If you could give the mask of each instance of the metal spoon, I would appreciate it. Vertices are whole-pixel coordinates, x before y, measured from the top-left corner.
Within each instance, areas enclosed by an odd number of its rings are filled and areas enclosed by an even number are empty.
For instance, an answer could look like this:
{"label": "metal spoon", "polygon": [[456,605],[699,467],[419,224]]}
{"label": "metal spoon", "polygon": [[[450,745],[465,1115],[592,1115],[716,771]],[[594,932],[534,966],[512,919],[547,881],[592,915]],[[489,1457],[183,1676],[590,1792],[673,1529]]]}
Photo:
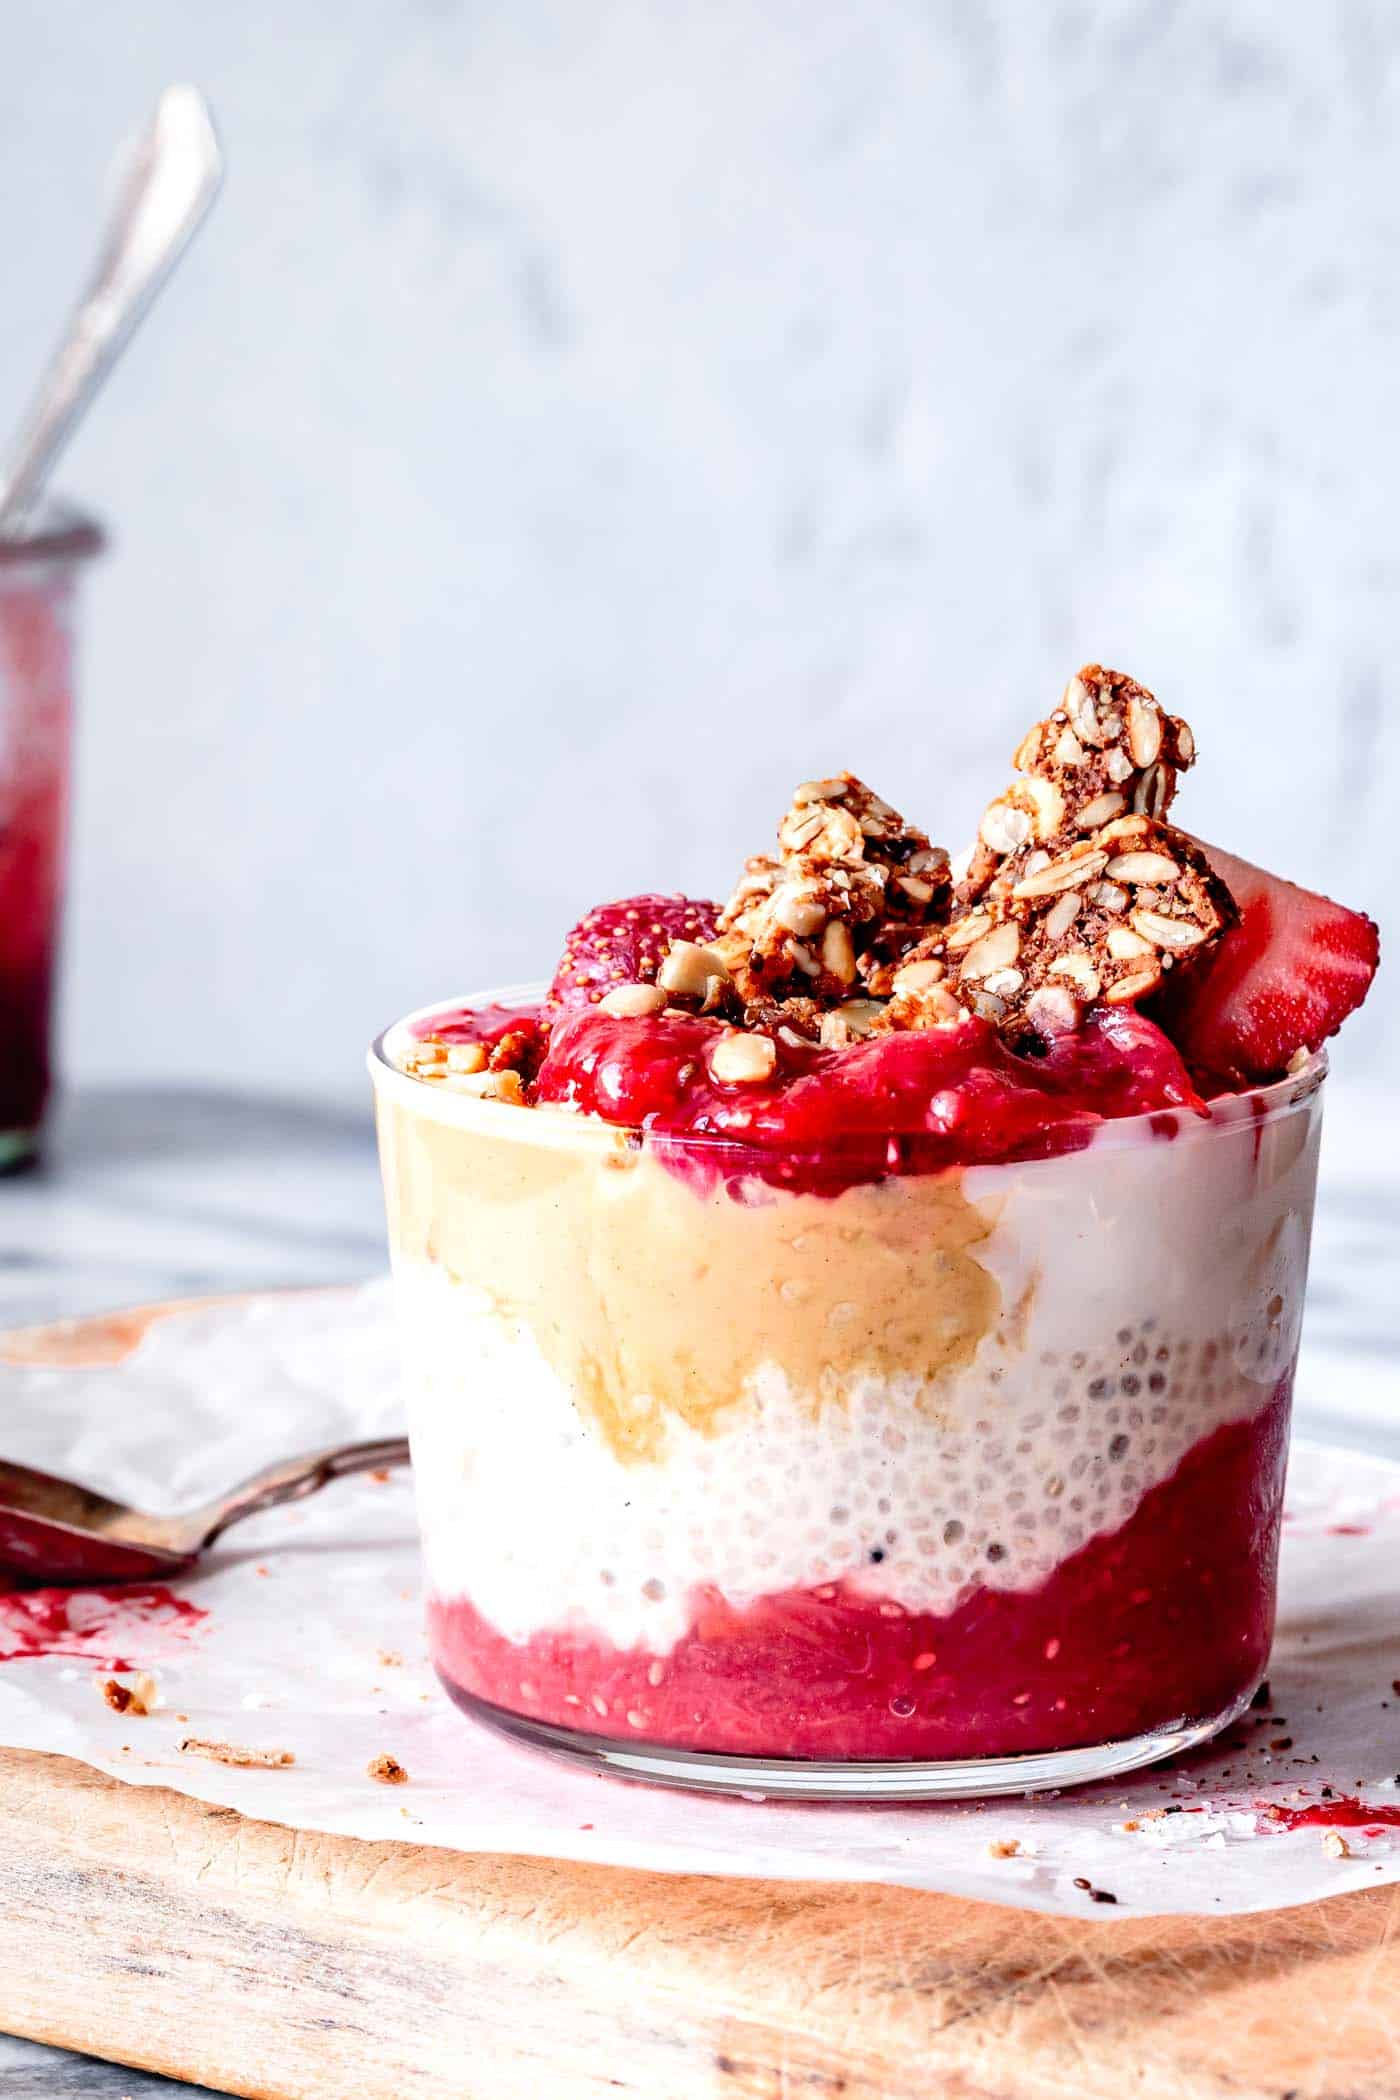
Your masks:
{"label": "metal spoon", "polygon": [[157,1517],[107,1498],[78,1484],[0,1459],[0,1584],[57,1586],[159,1579],[186,1571],[203,1551],[235,1523],[284,1503],[298,1500],[347,1475],[408,1464],[408,1440],[390,1438],[325,1449],[272,1464],[223,1495],[189,1512]]}
{"label": "metal spoon", "polygon": [[222,182],[223,162],[210,114],[202,97],[193,86],[171,86],[161,97],[151,124],[140,143],[110,219],[91,283],[78,303],[0,478],[0,538],[18,536],[53,464],[108,375],[134,329],[208,211]]}

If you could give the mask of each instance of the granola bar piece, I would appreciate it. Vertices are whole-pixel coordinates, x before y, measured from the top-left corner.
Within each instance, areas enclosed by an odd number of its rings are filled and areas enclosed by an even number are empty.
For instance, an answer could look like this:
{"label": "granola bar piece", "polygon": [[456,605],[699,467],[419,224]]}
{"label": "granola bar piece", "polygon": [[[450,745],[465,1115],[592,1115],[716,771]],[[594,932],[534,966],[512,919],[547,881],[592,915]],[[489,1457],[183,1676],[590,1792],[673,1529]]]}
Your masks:
{"label": "granola bar piece", "polygon": [[722,959],[749,1026],[766,1026],[774,1009],[804,1002],[826,1010],[880,987],[905,953],[946,916],[951,890],[948,856],[861,781],[847,773],[801,784],[778,829],[778,855],[751,858],[723,911],[712,950]]}
{"label": "granola bar piece", "polygon": [[180,1740],[176,1746],[180,1753],[240,1768],[280,1768],[295,1765],[295,1754],[287,1749],[264,1749],[241,1745],[219,1739],[209,1739],[190,1736]]}
{"label": "granola bar piece", "polygon": [[1149,690],[1120,673],[1090,663],[1068,682],[1059,709],[1029,732],[1015,753],[1016,778],[984,813],[970,864],[956,894],[964,907],[998,886],[1010,888],[1036,850],[1056,848],[1095,832],[1118,817],[1135,814],[1164,819],[1174,797],[1178,775],[1195,761],[1195,740],[1187,722],[1165,713]]}
{"label": "granola bar piece", "polygon": [[1055,852],[1041,847],[1028,856],[1007,884],[987,893],[928,946],[928,955],[946,965],[941,987],[975,1012],[1013,1034],[1030,1027],[1043,1034],[1077,1026],[1086,1005],[1135,1003],[1158,989],[1166,973],[1197,967],[1238,917],[1232,897],[1194,841],[1170,825],[1142,814],[1120,817]]}
{"label": "granola bar piece", "polygon": [[408,1770],[394,1757],[387,1753],[381,1753],[372,1758],[367,1767],[367,1776],[381,1784],[396,1786],[406,1784],[409,1778]]}

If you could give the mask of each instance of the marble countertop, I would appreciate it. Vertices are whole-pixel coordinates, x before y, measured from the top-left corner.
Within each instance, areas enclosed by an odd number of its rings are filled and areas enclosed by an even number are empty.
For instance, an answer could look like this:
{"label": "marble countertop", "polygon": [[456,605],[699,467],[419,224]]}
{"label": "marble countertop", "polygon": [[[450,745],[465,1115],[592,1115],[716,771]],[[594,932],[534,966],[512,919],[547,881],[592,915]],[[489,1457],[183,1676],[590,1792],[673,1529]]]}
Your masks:
{"label": "marble countertop", "polygon": [[[37,1170],[0,1182],[0,1325],[10,1326],[207,1291],[362,1280],[384,1268],[386,1251],[369,1109],[360,1114],[196,1089],[146,1088],[81,1092],[61,1109],[46,1160]],[[1400,1408],[1394,1401],[1394,1367],[1400,1355],[1400,1306],[1392,1277],[1400,1191],[1388,1162],[1400,1156],[1394,1117],[1385,1098],[1338,1091],[1330,1098],[1297,1417],[1302,1432],[1400,1455]],[[154,2099],[194,2089],[0,2035],[0,2100]]]}

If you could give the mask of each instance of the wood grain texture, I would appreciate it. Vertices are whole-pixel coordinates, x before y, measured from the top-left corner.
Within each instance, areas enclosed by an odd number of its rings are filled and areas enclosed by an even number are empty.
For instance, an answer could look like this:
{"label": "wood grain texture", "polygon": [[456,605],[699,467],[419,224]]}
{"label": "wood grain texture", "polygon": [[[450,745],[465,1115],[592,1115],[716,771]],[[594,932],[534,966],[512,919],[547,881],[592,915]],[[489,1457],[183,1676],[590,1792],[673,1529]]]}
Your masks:
{"label": "wood grain texture", "polygon": [[[71,1759],[0,1750],[0,2028],[262,2100],[590,2100],[619,2093],[643,2100],[1336,2100],[1400,2100],[1400,1886],[1250,1918],[1056,1918],[916,1891],[662,1875],[320,1836],[109,1778]],[[0,1357],[35,1363],[118,1362],[165,1307],[0,1337]]]}
{"label": "wood grain texture", "polygon": [[1391,2100],[1400,2094],[1400,1887],[1246,1919],[1067,1920],[909,1891],[676,1877],[315,1836],[106,1777],[68,1759],[0,1752],[0,2024],[12,2031],[267,2100],[588,2100],[608,2092],[662,2100],[1042,2100],[1049,2095],[1157,2100]]}

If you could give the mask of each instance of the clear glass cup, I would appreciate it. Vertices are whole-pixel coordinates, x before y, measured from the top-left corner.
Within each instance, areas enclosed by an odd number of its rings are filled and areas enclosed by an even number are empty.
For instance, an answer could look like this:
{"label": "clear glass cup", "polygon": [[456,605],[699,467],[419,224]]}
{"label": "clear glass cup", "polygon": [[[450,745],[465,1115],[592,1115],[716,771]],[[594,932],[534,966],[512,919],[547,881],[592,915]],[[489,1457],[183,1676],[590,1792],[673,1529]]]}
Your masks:
{"label": "clear glass cup", "polygon": [[35,1151],[50,1087],[52,1002],[64,875],[72,710],[73,608],[78,572],[104,543],[99,526],[62,504],[44,505],[22,539],[0,540],[0,1172],[24,1163]]}
{"label": "clear glass cup", "polygon": [[1103,1124],[1087,1148],[1048,1159],[882,1179],[829,1197],[737,1182],[713,1139],[653,1141],[556,1108],[518,1109],[403,1075],[396,1063],[427,1013],[392,1028],[371,1052],[425,1557],[431,1647],[441,1679],[464,1710],[518,1738],[633,1777],[752,1794],[883,1799],[1000,1792],[1106,1778],[1201,1742],[1244,1709],[1265,1672],[1270,1645],[1290,1400],[1307,1268],[1325,1060],[1251,1096]]}

